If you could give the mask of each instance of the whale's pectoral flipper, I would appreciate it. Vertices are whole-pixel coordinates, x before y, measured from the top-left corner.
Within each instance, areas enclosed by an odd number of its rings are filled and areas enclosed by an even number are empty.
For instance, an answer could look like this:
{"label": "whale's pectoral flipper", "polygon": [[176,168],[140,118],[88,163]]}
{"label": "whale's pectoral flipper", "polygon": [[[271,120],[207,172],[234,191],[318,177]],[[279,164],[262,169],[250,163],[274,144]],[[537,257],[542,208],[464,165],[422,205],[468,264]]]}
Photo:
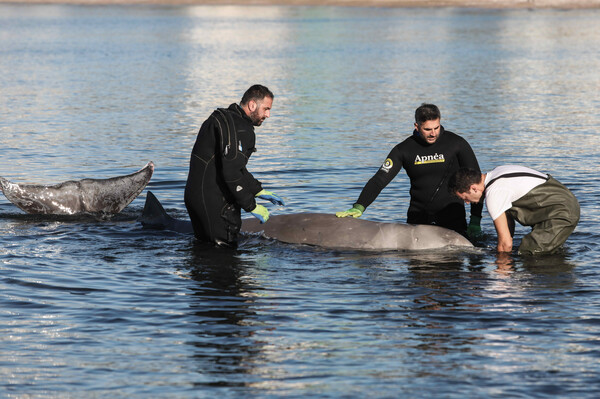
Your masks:
{"label": "whale's pectoral flipper", "polygon": [[144,228],[175,231],[181,233],[193,233],[192,223],[188,220],[182,220],[176,219],[168,215],[163,206],[152,192],[148,190],[144,207],[140,221]]}
{"label": "whale's pectoral flipper", "polygon": [[83,213],[96,213],[106,215],[110,215],[118,213],[133,201],[144,189],[150,180],[154,170],[154,162],[148,162],[142,169],[129,175],[115,177],[107,179],[84,179],[76,181],[69,181],[53,185],[37,185],[17,184],[0,177],[0,186],[7,199],[25,212],[33,214],[46,214],[73,215]]}

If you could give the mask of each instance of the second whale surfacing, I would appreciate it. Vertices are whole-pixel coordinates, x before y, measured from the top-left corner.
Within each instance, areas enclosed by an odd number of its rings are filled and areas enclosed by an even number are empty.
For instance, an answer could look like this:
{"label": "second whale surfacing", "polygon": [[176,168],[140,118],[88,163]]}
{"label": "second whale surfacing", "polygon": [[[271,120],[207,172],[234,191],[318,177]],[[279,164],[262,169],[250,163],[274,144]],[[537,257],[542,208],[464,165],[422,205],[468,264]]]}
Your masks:
{"label": "second whale surfacing", "polygon": [[[425,250],[459,247],[464,248],[474,246],[471,242],[461,235],[451,230],[437,226],[427,225],[412,225],[400,223],[388,223],[371,221],[363,219],[339,218],[332,214],[314,213],[300,213],[296,214],[272,215],[266,223],[262,224],[256,219],[243,219],[241,232],[260,234],[267,238],[290,244],[302,244],[331,249],[349,249],[370,251]],[[153,193],[148,190],[145,205],[140,221],[144,227],[176,231],[182,233],[193,233],[191,222],[187,220],[179,220],[169,216]]]}
{"label": "second whale surfacing", "polygon": [[34,185],[14,183],[0,177],[0,186],[7,199],[25,212],[32,214],[57,215],[75,215],[85,213],[108,215],[117,214],[136,198],[144,189],[150,180],[154,170],[154,164],[150,161],[140,170],[129,175],[103,179],[85,179],[74,181],[69,181],[54,185]]}

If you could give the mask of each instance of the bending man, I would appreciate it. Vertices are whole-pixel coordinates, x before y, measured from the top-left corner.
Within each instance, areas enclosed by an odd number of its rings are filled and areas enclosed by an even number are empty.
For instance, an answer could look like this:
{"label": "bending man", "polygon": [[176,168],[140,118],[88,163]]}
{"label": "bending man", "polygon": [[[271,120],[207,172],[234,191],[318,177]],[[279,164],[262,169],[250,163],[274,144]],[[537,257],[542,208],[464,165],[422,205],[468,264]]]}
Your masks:
{"label": "bending man", "polygon": [[423,104],[415,111],[415,121],[413,134],[394,147],[381,167],[365,186],[353,207],[347,211],[335,213],[339,217],[360,217],[365,210],[394,178],[403,166],[410,179],[410,204],[407,214],[407,224],[434,224],[454,230],[464,235],[474,236],[481,232],[480,226],[482,206],[477,204],[471,207],[471,220],[467,227],[465,208],[463,202],[446,191],[449,177],[462,166],[480,170],[475,155],[467,141],[450,131],[446,131],[440,123],[441,115],[438,107],[432,104]]}
{"label": "bending man", "polygon": [[486,174],[470,169],[461,169],[450,180],[449,191],[468,203],[481,203],[485,200],[488,211],[494,223],[498,238],[497,248],[499,252],[508,252],[512,251],[515,220],[523,225],[532,227],[532,231],[523,238],[518,249],[518,254],[530,254],[551,253],[560,248],[574,230],[580,218],[580,206],[574,195],[563,185],[549,175],[521,166],[505,165],[496,168]]}
{"label": "bending man", "polygon": [[255,139],[254,126],[260,126],[265,119],[269,117],[274,95],[268,88],[260,85],[254,85],[245,92],[239,105],[234,103],[225,109],[219,108],[202,124],[192,151],[184,199],[193,227],[196,238],[203,241],[213,242],[219,245],[235,246],[241,226],[241,209],[251,213],[263,223],[267,221],[269,213],[265,207],[256,203],[255,197],[268,200],[275,204],[284,205],[283,200],[271,192],[262,189],[262,185],[246,168],[249,157],[255,150]]}

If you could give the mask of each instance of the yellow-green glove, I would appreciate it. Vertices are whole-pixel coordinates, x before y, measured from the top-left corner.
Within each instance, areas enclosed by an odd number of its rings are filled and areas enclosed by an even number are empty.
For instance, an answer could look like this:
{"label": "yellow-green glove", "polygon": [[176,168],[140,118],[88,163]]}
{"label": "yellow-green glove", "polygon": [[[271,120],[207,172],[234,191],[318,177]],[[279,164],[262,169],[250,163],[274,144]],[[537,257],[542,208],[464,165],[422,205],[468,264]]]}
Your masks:
{"label": "yellow-green glove", "polygon": [[266,207],[257,204],[255,208],[251,211],[251,214],[257,218],[258,218],[261,224],[266,222],[269,218],[269,213]]}
{"label": "yellow-green glove", "polygon": [[256,197],[267,200],[276,205],[286,206],[282,198],[272,192],[263,189],[254,196]]}
{"label": "yellow-green glove", "polygon": [[346,211],[337,212],[336,215],[338,217],[348,217],[350,216],[354,218],[359,218],[363,213],[365,209],[365,207],[359,204],[354,204],[352,208]]}
{"label": "yellow-green glove", "polygon": [[482,234],[481,225],[480,227],[481,217],[471,215],[470,221],[468,226],[467,229],[467,236],[470,238],[477,238],[481,236]]}

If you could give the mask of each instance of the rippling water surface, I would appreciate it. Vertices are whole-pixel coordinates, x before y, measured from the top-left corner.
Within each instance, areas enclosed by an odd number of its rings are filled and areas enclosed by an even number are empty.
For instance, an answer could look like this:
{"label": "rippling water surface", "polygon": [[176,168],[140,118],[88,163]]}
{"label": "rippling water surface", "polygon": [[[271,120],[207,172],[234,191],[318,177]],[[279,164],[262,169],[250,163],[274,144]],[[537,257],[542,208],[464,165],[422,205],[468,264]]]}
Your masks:
{"label": "rippling water surface", "polygon": [[[286,198],[287,208],[271,208],[272,213],[333,212],[347,208],[393,146],[411,132],[414,109],[425,100],[441,106],[444,127],[468,138],[485,170],[510,162],[548,172],[570,187],[582,203],[582,220],[561,255],[535,258],[496,257],[492,223],[484,217],[485,238],[472,251],[415,253],[334,251],[279,244],[248,236],[237,251],[228,251],[197,244],[190,236],[143,230],[138,221],[146,192],[112,220],[27,216],[0,195],[0,395],[7,397],[390,397],[562,397],[595,398],[600,394],[599,190],[600,60],[600,13],[596,11],[520,11],[280,7],[24,6],[0,4],[0,175],[13,181],[46,184],[87,177],[104,178],[131,173],[153,159],[157,169],[149,186],[173,216],[186,217],[183,196],[189,154],[199,126],[214,108],[236,102],[250,83],[266,83],[276,94],[272,117],[257,130],[258,150],[248,167],[269,188]],[[380,221],[404,221],[408,202],[408,179],[402,173],[380,196],[363,217]]]}

